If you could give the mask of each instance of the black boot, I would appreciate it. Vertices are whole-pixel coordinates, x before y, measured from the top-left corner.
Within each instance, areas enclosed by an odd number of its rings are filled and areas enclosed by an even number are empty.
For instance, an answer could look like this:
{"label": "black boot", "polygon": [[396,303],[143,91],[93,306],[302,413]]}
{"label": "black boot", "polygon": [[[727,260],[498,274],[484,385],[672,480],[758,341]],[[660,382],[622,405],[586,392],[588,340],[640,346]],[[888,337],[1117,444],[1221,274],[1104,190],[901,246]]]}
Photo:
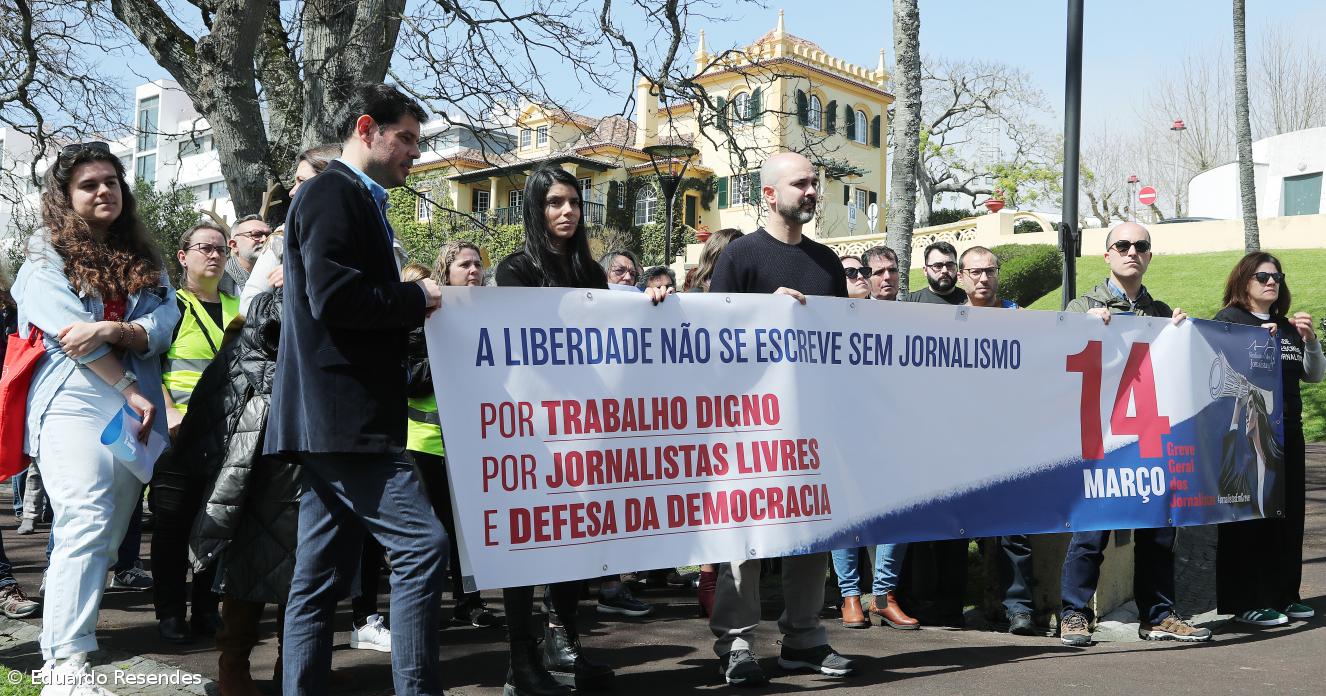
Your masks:
{"label": "black boot", "polygon": [[510,647],[509,668],[502,696],[566,696],[571,693],[569,688],[558,683],[543,666],[534,639],[512,641]]}
{"label": "black boot", "polygon": [[545,637],[542,653],[543,665],[558,683],[580,690],[605,689],[615,673],[608,665],[593,661],[586,657],[582,650],[576,633],[566,627],[558,626],[547,626],[545,630]]}

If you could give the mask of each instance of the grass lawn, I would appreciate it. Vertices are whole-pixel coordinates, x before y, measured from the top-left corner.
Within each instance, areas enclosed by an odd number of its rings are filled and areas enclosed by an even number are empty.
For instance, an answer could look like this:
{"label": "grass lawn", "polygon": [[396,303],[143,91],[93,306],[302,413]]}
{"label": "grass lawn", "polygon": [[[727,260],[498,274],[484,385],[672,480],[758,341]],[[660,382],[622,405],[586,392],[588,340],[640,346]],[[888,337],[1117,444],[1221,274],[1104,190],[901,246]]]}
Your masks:
{"label": "grass lawn", "polygon": [[21,680],[16,684],[11,680],[11,676],[15,671],[3,665],[0,665],[0,696],[39,696],[42,687],[33,685],[29,675],[23,673]]}
{"label": "grass lawn", "polygon": [[[1182,307],[1191,317],[1210,319],[1221,307],[1224,283],[1230,270],[1242,256],[1242,252],[1218,252],[1192,255],[1155,255],[1145,277],[1145,284],[1153,296],[1172,306]],[[1315,324],[1326,314],[1326,250],[1268,250],[1281,259],[1293,297],[1291,312],[1306,311],[1313,315]],[[1306,440],[1312,442],[1326,438],[1326,382],[1314,385],[1303,385],[1304,407],[1303,417]],[[1077,287],[1079,294],[1088,291],[1106,277],[1107,271],[1102,255],[1079,258]],[[1057,289],[1031,305],[1031,309],[1059,310],[1060,295]]]}

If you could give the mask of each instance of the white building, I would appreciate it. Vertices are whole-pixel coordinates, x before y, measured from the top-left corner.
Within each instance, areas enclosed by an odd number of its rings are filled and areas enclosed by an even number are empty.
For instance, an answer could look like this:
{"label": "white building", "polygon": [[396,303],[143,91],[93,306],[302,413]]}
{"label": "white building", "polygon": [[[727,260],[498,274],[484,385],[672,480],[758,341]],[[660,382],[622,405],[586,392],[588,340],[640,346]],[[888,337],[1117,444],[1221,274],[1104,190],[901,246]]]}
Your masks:
{"label": "white building", "polygon": [[[196,112],[189,98],[173,81],[161,80],[137,86],[134,96],[134,127],[131,134],[109,142],[112,152],[120,158],[131,182],[144,179],[163,192],[175,187],[191,188],[200,209],[211,210],[230,222],[236,218],[208,122]],[[39,210],[41,178],[52,159],[34,151],[34,142],[24,134],[0,127],[0,242],[14,233],[16,211],[14,201],[34,213]],[[513,146],[513,138],[502,131],[477,132],[465,126],[454,126],[439,117],[423,127],[424,151],[419,163],[438,160],[467,148],[482,149],[492,153],[505,152]],[[37,180],[31,177],[31,163],[37,158]],[[89,136],[85,140],[108,139]],[[257,211],[239,211],[244,215]]]}
{"label": "white building", "polygon": [[[1301,130],[1270,137],[1253,142],[1254,181],[1256,188],[1257,210],[1259,217],[1272,217],[1317,214],[1326,209],[1322,186],[1323,174],[1326,169],[1326,127]],[[1243,216],[1239,188],[1238,162],[1234,161],[1205,171],[1191,178],[1188,186],[1189,206],[1187,214],[1191,216],[1229,219]]]}

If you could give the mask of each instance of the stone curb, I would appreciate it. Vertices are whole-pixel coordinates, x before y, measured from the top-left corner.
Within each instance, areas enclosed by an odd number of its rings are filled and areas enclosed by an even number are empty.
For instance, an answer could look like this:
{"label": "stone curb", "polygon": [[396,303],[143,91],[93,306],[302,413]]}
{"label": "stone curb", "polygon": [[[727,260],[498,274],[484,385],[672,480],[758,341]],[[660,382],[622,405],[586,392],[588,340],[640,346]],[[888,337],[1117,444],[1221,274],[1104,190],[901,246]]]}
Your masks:
{"label": "stone curb", "polygon": [[[187,672],[166,664],[131,654],[107,650],[99,650],[90,656],[94,673],[106,675],[107,681],[105,687],[117,696],[174,696],[180,694],[192,694],[196,696],[212,696],[218,693],[215,683],[204,676]],[[23,621],[0,616],[0,662],[9,668],[31,674],[42,667],[43,662],[38,645],[40,626]],[[134,683],[125,683],[125,677],[116,680],[117,671]]]}

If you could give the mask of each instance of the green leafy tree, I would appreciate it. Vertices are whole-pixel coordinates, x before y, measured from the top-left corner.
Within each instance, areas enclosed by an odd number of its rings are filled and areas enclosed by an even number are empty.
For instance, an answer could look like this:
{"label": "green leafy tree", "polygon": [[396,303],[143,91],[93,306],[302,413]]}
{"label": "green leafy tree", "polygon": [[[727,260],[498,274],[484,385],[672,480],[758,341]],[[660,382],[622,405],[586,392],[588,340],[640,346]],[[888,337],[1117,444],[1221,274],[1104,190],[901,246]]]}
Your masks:
{"label": "green leafy tree", "polygon": [[173,283],[178,287],[180,268],[174,260],[182,234],[202,219],[203,214],[197,207],[196,197],[192,189],[173,184],[164,191],[158,191],[150,184],[138,179],[134,185],[134,194],[137,204],[138,214],[166,262]]}

